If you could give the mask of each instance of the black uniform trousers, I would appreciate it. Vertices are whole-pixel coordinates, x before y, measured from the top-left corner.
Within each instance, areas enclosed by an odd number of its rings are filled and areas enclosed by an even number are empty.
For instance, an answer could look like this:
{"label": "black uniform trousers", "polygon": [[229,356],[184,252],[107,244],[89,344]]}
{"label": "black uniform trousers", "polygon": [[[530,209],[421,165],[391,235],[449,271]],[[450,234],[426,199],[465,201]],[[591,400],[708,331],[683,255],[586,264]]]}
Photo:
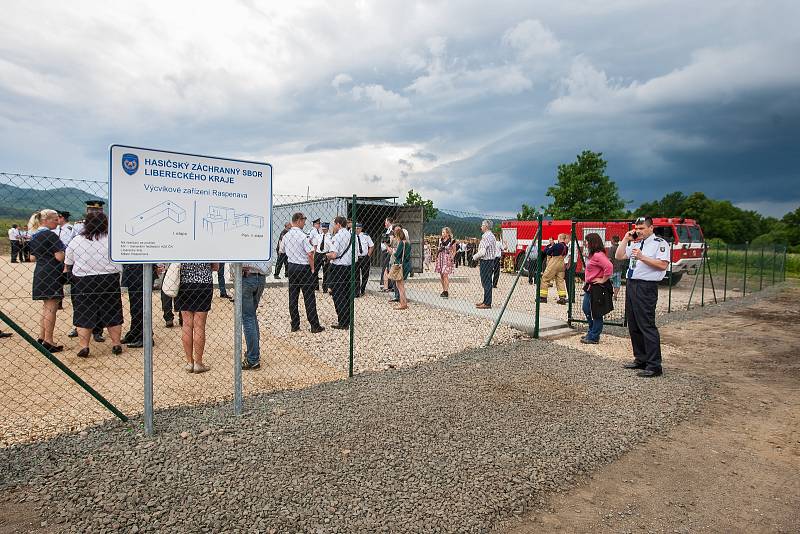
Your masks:
{"label": "black uniform trousers", "polygon": [[274,276],[279,276],[282,268],[285,268],[288,274],[288,255],[284,253],[278,253],[277,260],[275,266]]}
{"label": "black uniform trousers", "polygon": [[330,264],[330,285],[339,326],[349,326],[350,322],[350,300],[349,296],[350,282],[350,271],[351,267],[348,265],[336,265]]}
{"label": "black uniform trousers", "polygon": [[219,267],[217,273],[217,278],[218,286],[220,297],[227,297],[227,293],[225,281],[225,263],[219,263]]}
{"label": "black uniform trousers", "polygon": [[17,257],[18,258],[21,263],[23,261],[23,257],[21,248],[19,240],[10,240],[11,248],[11,263],[18,263]]}
{"label": "black uniform trousers", "polygon": [[499,281],[500,274],[501,270],[501,258],[495,258],[493,268],[493,282],[492,284],[495,289]]}
{"label": "black uniform trousers", "polygon": [[302,291],[307,319],[312,327],[320,327],[316,306],[315,285],[314,274],[309,265],[295,264],[291,262],[287,264],[287,273],[289,281],[289,305],[291,328],[300,328],[300,319],[298,306],[299,296]]}
{"label": "black uniform trousers", "polygon": [[[143,340],[143,314],[144,292],[143,279],[142,275],[144,266],[141,264],[127,264],[123,266],[121,285],[128,288],[128,294],[130,310],[130,325],[129,330],[125,337],[128,342],[137,342]],[[155,265],[147,265],[147,268],[152,268],[155,272]]]}
{"label": "black uniform trousers", "polygon": [[319,273],[322,272],[322,286],[323,290],[329,289],[330,285],[328,282],[329,262],[327,259],[326,254],[315,252],[315,256],[314,261],[315,265],[315,269],[314,273],[316,278],[315,289],[319,291],[320,285],[320,280]]}
{"label": "black uniform trousers", "polygon": [[364,295],[370,272],[370,256],[360,256],[357,261],[356,272],[356,295]]}
{"label": "black uniform trousers", "polygon": [[[165,322],[173,322],[175,317],[174,312],[174,298],[168,296],[161,290],[160,295],[163,318]],[[179,314],[179,324],[182,325],[183,323],[182,318]]]}
{"label": "black uniform trousers", "polygon": [[655,313],[658,296],[658,282],[628,279],[626,283],[626,317],[634,355],[636,362],[648,370],[660,371],[662,362],[659,331],[656,326]]}

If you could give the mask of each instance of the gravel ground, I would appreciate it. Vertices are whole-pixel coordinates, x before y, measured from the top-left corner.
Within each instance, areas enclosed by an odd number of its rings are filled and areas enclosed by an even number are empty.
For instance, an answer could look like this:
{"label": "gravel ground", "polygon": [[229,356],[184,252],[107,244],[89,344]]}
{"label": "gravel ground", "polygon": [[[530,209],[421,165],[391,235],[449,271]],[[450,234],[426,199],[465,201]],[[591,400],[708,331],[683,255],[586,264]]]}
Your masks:
{"label": "gravel ground", "polygon": [[542,500],[547,494],[574,486],[579,477],[615,459],[652,433],[665,431],[698,410],[708,387],[700,379],[674,371],[655,381],[638,379],[615,362],[545,341],[523,341],[466,353],[412,368],[360,375],[353,379],[259,397],[242,419],[223,418],[214,407],[173,409],[158,413],[158,436],[147,440],[133,427],[115,423],[44,442],[0,450],[3,489],[21,485],[14,495],[35,504],[51,527],[72,532],[150,531],[375,532],[484,532]]}

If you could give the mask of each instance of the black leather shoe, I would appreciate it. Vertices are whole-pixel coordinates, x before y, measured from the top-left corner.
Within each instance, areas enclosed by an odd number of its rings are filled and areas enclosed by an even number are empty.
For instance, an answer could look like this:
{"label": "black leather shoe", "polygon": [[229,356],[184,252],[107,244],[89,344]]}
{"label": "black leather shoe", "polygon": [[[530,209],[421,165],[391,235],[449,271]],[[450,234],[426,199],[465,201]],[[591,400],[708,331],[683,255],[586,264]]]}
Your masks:
{"label": "black leather shoe", "polygon": [[292,332],[296,332],[300,330],[300,327],[298,326],[296,327],[291,327],[290,331]]}
{"label": "black leather shoe", "polygon": [[349,326],[347,325],[341,325],[337,323],[330,326],[334,329],[344,330],[349,329]]}
{"label": "black leather shoe", "polygon": [[10,337],[13,335],[10,333],[4,332],[0,332],[0,338],[5,338]]}
{"label": "black leather shoe", "polygon": [[325,328],[321,326],[311,327],[311,333],[315,333],[314,334],[322,332],[326,329]]}
{"label": "black leather shoe", "polygon": [[624,364],[623,367],[625,369],[645,369],[645,365],[635,361]]}
{"label": "black leather shoe", "polygon": [[93,334],[93,338],[95,342],[99,342],[100,343],[105,342],[105,337],[101,334]]}
{"label": "black leather shoe", "polygon": [[77,354],[77,356],[82,358],[86,358],[89,356],[90,350],[87,346],[86,348],[81,349]]}
{"label": "black leather shoe", "polygon": [[174,321],[172,320],[170,320],[165,322],[165,327],[168,328],[173,328],[174,326]]}
{"label": "black leather shoe", "polygon": [[639,371],[637,374],[638,377],[648,378],[652,378],[660,376],[663,374],[663,371],[659,369],[660,370],[651,370],[646,369]]}
{"label": "black leather shoe", "polygon": [[129,335],[131,334],[125,334],[121,339],[121,344],[126,344],[131,343],[133,342],[133,338]]}
{"label": "black leather shoe", "polygon": [[[143,340],[139,340],[134,342],[128,343],[125,345],[129,348],[143,348]],[[151,346],[155,346],[155,342],[153,341]]]}

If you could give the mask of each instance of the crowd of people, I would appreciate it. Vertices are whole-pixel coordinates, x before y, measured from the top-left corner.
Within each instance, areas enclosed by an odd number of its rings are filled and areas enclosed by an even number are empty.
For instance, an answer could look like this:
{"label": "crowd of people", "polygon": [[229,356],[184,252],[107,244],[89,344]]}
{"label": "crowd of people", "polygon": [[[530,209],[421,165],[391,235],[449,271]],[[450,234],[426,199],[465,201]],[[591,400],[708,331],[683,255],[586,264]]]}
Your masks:
{"label": "crowd of people", "polygon": [[[74,330],[68,336],[78,338],[77,357],[89,358],[91,341],[104,342],[104,330],[111,337],[113,355],[122,354],[124,345],[130,348],[143,348],[143,269],[153,269],[153,275],[166,278],[172,269],[177,288],[173,295],[161,290],[162,312],[166,328],[173,328],[177,312],[187,373],[203,373],[211,369],[204,362],[207,316],[212,306],[214,272],[217,277],[220,296],[232,300],[221,263],[191,263],[148,265],[121,265],[109,259],[108,222],[102,201],[88,201],[84,219],[72,226],[69,212],[46,209],[34,213],[26,226],[13,225],[8,234],[12,247],[12,263],[34,261],[32,300],[42,301],[38,341],[49,352],[61,352],[65,347],[54,339],[57,313],[62,309],[68,285]],[[355,254],[355,297],[364,297],[372,263],[378,264],[381,275],[379,291],[393,294],[389,301],[397,311],[409,309],[406,285],[412,272],[413,253],[408,231],[389,217],[384,220],[385,231],[376,244],[361,226],[340,215],[329,222],[316,218],[306,233],[306,215],[297,211],[278,237],[273,277],[280,280],[282,270],[288,279],[288,302],[291,332],[300,331],[299,297],[302,292],[306,317],[312,333],[324,332],[317,310],[316,293],[330,294],[337,317],[332,329],[349,330],[353,311],[350,298],[352,262]],[[577,252],[585,255],[585,281],[582,306],[589,328],[581,343],[599,344],[605,315],[612,310],[621,285],[621,272],[627,268],[626,312],[636,360],[628,366],[639,370],[642,376],[660,376],[660,342],[655,324],[656,282],[662,278],[669,258],[662,240],[653,235],[651,219],[636,220],[636,230],[614,240],[608,253],[600,234],[587,234]],[[492,309],[492,290],[497,287],[505,243],[492,232],[492,221],[481,222],[481,239],[475,243],[456,240],[450,227],[443,227],[434,251],[427,241],[423,247],[424,262],[440,276],[442,298],[449,298],[450,277],[460,265],[478,266],[483,293],[476,309]],[[271,267],[268,262],[242,263],[242,322],[246,348],[242,369],[260,368],[260,331],[257,312]],[[567,302],[565,275],[569,268],[569,237],[562,233],[544,247],[540,302],[547,302],[550,285],[555,285],[559,305]],[[124,318],[122,287],[128,287],[129,330],[122,336]],[[529,267],[530,283],[535,269]],[[0,338],[12,335],[0,331]]]}

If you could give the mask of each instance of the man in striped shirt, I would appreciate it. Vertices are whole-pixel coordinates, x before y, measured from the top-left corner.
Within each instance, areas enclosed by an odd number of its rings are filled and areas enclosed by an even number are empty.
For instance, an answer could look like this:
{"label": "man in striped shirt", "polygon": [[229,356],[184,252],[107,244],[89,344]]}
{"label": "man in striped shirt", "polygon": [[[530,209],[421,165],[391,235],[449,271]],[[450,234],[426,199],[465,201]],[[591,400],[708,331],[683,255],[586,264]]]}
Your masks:
{"label": "man in striped shirt", "polygon": [[497,250],[497,244],[496,239],[491,231],[492,223],[488,220],[484,220],[481,225],[481,229],[483,233],[477,252],[473,255],[473,259],[480,260],[479,268],[481,283],[483,287],[484,293],[482,302],[476,304],[476,308],[481,309],[490,309],[492,304],[492,281],[493,271]]}

